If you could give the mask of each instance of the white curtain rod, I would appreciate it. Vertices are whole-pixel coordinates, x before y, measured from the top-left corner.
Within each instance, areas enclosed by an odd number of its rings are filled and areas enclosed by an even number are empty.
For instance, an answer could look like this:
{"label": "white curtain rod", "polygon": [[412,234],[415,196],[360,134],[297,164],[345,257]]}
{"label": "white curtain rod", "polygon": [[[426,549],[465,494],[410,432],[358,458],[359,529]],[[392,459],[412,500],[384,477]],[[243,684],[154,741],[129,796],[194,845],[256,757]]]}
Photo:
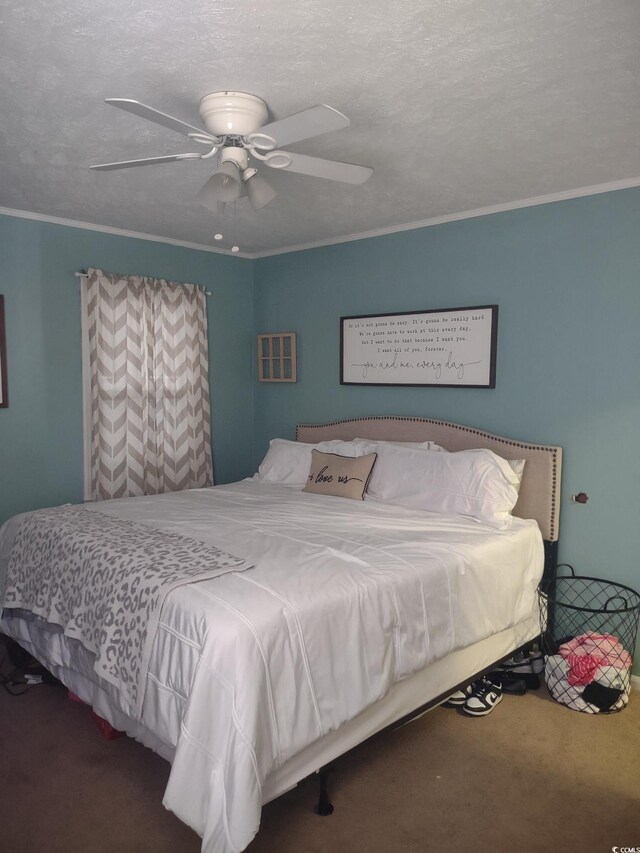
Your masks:
{"label": "white curtain rod", "polygon": [[[206,296],[212,296],[212,292],[205,290],[205,289],[204,285],[202,285],[196,284],[195,286],[203,290]],[[75,271],[74,276],[79,278],[87,275],[88,274],[84,271]]]}

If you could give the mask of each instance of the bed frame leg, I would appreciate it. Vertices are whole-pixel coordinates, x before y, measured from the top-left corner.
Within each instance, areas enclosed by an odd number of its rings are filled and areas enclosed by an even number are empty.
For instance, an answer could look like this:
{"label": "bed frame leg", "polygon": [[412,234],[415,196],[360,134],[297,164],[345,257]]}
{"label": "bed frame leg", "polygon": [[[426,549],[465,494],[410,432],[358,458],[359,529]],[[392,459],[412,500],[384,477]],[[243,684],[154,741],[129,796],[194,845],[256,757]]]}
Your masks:
{"label": "bed frame leg", "polygon": [[316,772],[319,778],[319,793],[317,805],[314,810],[317,815],[324,816],[328,816],[332,814],[334,810],[334,807],[329,800],[328,783],[329,768],[324,767]]}

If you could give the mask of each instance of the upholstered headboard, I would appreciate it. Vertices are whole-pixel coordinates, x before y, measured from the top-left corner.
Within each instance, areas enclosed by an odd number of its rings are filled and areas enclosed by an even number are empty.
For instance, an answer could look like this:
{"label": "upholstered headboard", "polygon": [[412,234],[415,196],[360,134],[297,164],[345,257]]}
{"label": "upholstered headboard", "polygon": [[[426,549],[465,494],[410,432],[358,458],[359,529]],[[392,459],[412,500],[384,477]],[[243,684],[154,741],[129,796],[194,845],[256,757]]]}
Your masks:
{"label": "upholstered headboard", "polygon": [[507,459],[526,459],[518,500],[513,512],[518,517],[536,519],[548,547],[555,553],[559,532],[559,524],[562,448],[535,444],[492,434],[472,427],[424,418],[382,416],[346,420],[318,425],[297,425],[296,440],[311,443],[332,439],[350,440],[356,438],[398,441],[422,441],[431,440],[450,451],[456,451],[475,448],[486,448]]}

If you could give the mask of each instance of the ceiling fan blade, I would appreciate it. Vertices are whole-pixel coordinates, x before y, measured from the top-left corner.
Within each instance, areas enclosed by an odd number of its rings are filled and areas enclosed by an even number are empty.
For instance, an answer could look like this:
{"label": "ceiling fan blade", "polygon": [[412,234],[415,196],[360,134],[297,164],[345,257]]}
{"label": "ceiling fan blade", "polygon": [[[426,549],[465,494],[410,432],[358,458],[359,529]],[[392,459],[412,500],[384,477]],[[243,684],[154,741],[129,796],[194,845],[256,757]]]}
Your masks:
{"label": "ceiling fan blade", "polygon": [[[288,167],[272,166],[272,168],[280,168],[284,171],[298,173],[320,178],[354,184],[362,184],[370,177],[374,170],[369,167],[318,158],[287,151],[277,153],[285,154],[291,159],[291,163]],[[269,161],[265,160],[266,164],[269,165]]]}
{"label": "ceiling fan blade", "polygon": [[129,99],[110,98],[105,101],[106,103],[124,110],[140,117],[161,125],[187,136],[194,133],[200,136],[210,138],[213,142],[218,140],[214,137],[205,130],[191,125],[137,101]]}
{"label": "ceiling fan blade", "polygon": [[276,148],[335,130],[350,126],[350,120],[339,111],[322,103],[264,126],[257,132],[272,137],[276,142]]}
{"label": "ceiling fan blade", "polygon": [[107,171],[149,165],[172,162],[183,160],[200,159],[202,155],[198,153],[184,153],[182,154],[170,155],[126,161],[95,165],[90,166],[90,169],[98,171]]}

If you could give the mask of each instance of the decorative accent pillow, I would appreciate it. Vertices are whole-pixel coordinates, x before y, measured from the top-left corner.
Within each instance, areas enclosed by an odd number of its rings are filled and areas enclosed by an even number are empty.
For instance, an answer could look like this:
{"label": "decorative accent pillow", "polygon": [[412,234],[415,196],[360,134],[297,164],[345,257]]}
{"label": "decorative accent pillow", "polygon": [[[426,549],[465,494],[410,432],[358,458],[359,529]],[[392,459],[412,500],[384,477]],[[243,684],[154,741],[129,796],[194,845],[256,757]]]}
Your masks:
{"label": "decorative accent pillow", "polygon": [[396,447],[390,444],[380,446],[377,463],[368,490],[368,496],[383,501],[420,510],[469,516],[498,528],[510,526],[512,519],[511,512],[518,498],[519,479],[508,461],[489,450],[481,449],[445,453]]}
{"label": "decorative accent pillow", "polygon": [[376,453],[355,457],[349,457],[331,453],[326,453],[313,449],[312,454],[312,459],[307,482],[303,491],[312,493],[343,497],[353,499],[362,500],[377,457]]}

